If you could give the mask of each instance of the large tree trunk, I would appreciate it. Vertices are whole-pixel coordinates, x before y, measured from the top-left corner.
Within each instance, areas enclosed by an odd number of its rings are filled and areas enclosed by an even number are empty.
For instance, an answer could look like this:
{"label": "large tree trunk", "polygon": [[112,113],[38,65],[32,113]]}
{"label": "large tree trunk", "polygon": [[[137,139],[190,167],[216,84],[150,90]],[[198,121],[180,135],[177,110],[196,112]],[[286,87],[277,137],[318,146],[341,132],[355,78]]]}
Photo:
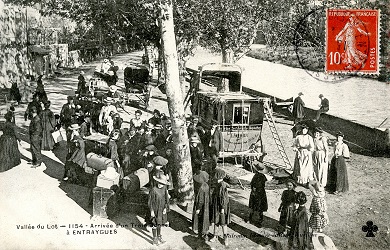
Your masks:
{"label": "large tree trunk", "polygon": [[161,15],[161,28],[163,52],[165,64],[166,94],[167,96],[169,110],[172,121],[173,136],[175,163],[176,174],[178,182],[175,186],[178,196],[178,201],[183,205],[192,203],[194,193],[193,188],[192,172],[190,155],[183,101],[180,83],[176,45],[174,30],[172,3],[171,0],[163,0],[160,5]]}

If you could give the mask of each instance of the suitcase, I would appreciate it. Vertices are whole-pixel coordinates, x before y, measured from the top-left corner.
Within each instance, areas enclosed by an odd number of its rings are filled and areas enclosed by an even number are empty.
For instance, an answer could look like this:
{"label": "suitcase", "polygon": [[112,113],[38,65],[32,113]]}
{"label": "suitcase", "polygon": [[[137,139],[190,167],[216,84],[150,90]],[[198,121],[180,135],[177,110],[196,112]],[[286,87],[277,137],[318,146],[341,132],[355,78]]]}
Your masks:
{"label": "suitcase", "polygon": [[115,216],[118,212],[117,196],[113,190],[108,189],[99,187],[95,187],[93,190],[93,216],[98,216],[102,218],[111,218]]}
{"label": "suitcase", "polygon": [[113,186],[115,185],[119,185],[119,173],[116,178],[112,179],[109,179],[104,176],[101,173],[99,176],[98,174],[96,186],[104,188],[109,189]]}
{"label": "suitcase", "polygon": [[123,187],[127,192],[132,193],[138,190],[142,187],[149,183],[149,174],[147,169],[143,168],[141,168],[134,172],[135,173],[130,174],[123,179]]}
{"label": "suitcase", "polygon": [[87,155],[87,163],[88,167],[90,167],[96,170],[104,170],[108,168],[106,167],[114,167],[115,169],[114,161],[110,159],[99,155],[95,153],[90,153],[88,154]]}

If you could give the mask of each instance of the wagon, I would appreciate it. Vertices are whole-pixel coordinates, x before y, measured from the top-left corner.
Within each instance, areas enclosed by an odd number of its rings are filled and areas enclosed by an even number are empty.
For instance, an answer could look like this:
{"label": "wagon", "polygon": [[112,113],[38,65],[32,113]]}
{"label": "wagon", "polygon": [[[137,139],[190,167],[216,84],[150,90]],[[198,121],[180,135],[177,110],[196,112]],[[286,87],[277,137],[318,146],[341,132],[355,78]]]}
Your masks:
{"label": "wagon", "polygon": [[140,105],[140,104],[147,108],[149,104],[150,94],[151,93],[150,76],[148,68],[142,65],[132,65],[124,68],[124,81],[126,92],[126,96],[125,98],[128,104],[132,104],[131,103]]}

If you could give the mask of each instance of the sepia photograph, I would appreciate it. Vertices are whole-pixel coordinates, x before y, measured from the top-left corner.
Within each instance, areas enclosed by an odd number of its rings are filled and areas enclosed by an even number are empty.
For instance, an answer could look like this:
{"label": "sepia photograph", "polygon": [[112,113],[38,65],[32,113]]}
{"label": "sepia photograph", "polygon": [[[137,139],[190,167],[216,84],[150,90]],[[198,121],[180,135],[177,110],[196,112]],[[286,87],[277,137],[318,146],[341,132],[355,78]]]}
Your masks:
{"label": "sepia photograph", "polygon": [[0,249],[66,249],[143,249],[214,250],[218,249],[299,250],[373,250],[390,249],[390,6],[387,0],[45,0],[0,0]]}

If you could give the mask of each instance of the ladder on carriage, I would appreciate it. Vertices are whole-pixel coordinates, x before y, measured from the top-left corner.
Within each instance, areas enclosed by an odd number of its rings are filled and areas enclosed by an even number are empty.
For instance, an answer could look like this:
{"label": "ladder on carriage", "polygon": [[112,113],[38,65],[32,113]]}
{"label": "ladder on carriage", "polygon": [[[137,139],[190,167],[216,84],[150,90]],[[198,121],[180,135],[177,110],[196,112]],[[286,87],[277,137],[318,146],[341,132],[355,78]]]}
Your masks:
{"label": "ladder on carriage", "polygon": [[267,101],[265,101],[264,104],[264,112],[273,138],[275,142],[277,147],[285,166],[286,170],[291,170],[293,169],[285,150],[285,148],[282,143],[279,135],[276,128],[274,119],[272,114],[273,112]]}

